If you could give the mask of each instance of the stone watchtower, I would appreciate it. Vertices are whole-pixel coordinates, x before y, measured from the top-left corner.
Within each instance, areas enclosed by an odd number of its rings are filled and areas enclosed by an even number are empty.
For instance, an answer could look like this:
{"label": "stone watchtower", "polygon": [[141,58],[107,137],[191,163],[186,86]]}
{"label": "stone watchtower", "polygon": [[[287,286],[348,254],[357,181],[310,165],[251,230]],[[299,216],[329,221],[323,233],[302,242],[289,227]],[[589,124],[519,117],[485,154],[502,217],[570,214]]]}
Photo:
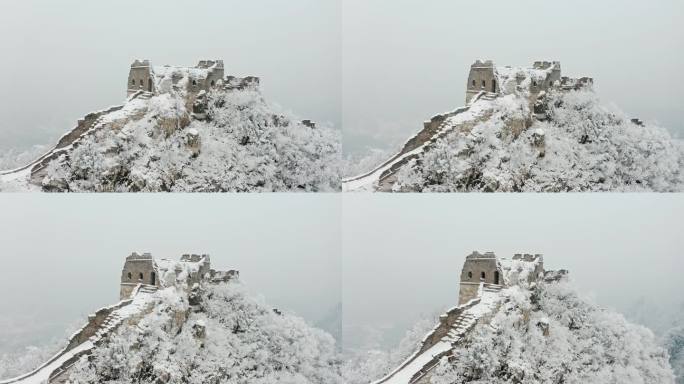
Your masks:
{"label": "stone watchtower", "polygon": [[498,93],[499,89],[495,73],[495,64],[490,60],[483,61],[478,60],[473,64],[471,65],[467,83],[466,100],[466,104],[476,95],[481,91]]}
{"label": "stone watchtower", "polygon": [[129,298],[134,289],[138,284],[149,285],[159,287],[159,280],[157,276],[154,259],[150,253],[145,253],[141,255],[134,252],[129,256],[127,257],[122,271],[121,277],[120,298],[122,299]]}
{"label": "stone watchtower", "polygon": [[149,60],[135,60],[131,65],[128,78],[128,85],[127,90],[128,96],[140,90],[151,92],[154,92],[153,75]]}
{"label": "stone watchtower", "polygon": [[503,285],[503,269],[496,256],[493,252],[487,252],[483,254],[476,251],[467,256],[461,273],[459,299],[459,306],[477,297],[480,283],[499,285]]}

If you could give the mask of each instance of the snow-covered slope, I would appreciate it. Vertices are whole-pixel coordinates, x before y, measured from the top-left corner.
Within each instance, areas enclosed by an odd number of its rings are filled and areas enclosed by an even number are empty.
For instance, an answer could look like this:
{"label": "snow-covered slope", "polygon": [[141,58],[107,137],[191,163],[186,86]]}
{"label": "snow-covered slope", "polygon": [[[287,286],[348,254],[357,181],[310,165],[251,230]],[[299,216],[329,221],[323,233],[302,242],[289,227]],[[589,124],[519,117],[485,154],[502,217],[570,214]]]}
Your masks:
{"label": "snow-covered slope", "polygon": [[[499,95],[481,94],[474,98],[471,105],[446,115],[436,125],[426,121],[426,127],[410,140],[401,152],[371,172],[344,180],[342,189],[349,191],[465,192],[469,191],[552,192],[575,191],[684,191],[684,146],[681,141],[673,139],[665,129],[648,123],[634,122],[621,112],[603,107],[590,87],[577,90],[550,89],[548,93],[542,92],[537,99],[523,90]],[[421,146],[409,146],[410,142],[422,135]]]}
{"label": "snow-covered slope", "polygon": [[144,317],[134,326],[121,328],[87,358],[81,358],[69,373],[71,384],[134,383],[203,383],[268,384],[277,382],[299,384],[342,383],[339,373],[339,361],[332,336],[309,326],[302,319],[287,313],[281,314],[259,300],[250,297],[239,282],[206,285],[198,294],[189,294],[172,287],[159,291],[156,296],[157,303],[153,311]]}
{"label": "snow-covered slope", "polygon": [[[55,381],[81,357],[92,351],[100,342],[130,318],[137,316],[147,310],[152,303],[152,289],[137,287],[132,299],[123,301],[112,307],[102,309],[90,319],[88,323],[71,337],[67,346],[37,368],[23,375],[9,379],[0,380],[0,384],[43,384]],[[97,322],[98,315],[103,317]]]}
{"label": "snow-covered slope", "polygon": [[323,126],[312,127],[266,103],[257,87],[225,89],[218,88],[207,93],[188,95],[183,90],[171,89],[164,93],[154,94],[141,91],[131,96],[124,105],[93,113],[80,120],[76,128],[64,135],[54,149],[27,165],[16,170],[0,172],[0,191],[175,191],[336,191],[340,189],[340,139],[338,130]]}

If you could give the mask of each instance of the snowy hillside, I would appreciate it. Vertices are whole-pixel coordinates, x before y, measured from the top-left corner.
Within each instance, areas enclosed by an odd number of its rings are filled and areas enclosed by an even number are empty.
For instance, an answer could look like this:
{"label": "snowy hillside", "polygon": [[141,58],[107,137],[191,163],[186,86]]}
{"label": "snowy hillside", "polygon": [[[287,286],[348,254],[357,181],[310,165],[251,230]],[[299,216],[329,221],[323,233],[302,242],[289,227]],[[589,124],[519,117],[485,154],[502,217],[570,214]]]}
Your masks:
{"label": "snowy hillside", "polygon": [[602,107],[593,90],[586,88],[577,90],[550,89],[530,104],[530,95],[522,91],[497,96],[481,94],[468,106],[426,122],[426,128],[408,141],[401,152],[369,173],[345,180],[343,188],[348,191],[457,192],[479,191],[490,192],[644,191],[684,191],[684,146],[681,141],[673,139],[664,128],[631,120],[621,112]]}
{"label": "snowy hillside", "polygon": [[268,384],[277,382],[297,384],[342,383],[339,373],[339,363],[333,338],[325,332],[312,328],[300,318],[289,314],[281,314],[248,295],[239,283],[209,285],[199,294],[189,296],[172,288],[159,291],[155,297],[158,302],[151,313],[147,314],[134,326],[122,327],[103,344],[94,349],[90,357],[80,359],[70,372],[70,379],[73,384],[118,383],[205,383]]}
{"label": "snowy hillside", "polygon": [[275,109],[265,102],[257,86],[229,90],[219,89],[199,93],[196,98],[190,98],[181,90],[170,89],[160,94],[140,92],[131,96],[124,106],[90,114],[80,121],[78,127],[64,136],[53,150],[29,165],[12,172],[0,172],[0,190],[11,191],[33,190],[86,192],[93,191],[200,191],[204,192],[223,191],[339,191],[340,136],[338,131],[324,126],[313,127]]}
{"label": "snowy hillside", "polygon": [[[646,328],[627,322],[622,315],[605,310],[581,297],[571,283],[565,279],[529,285],[522,278],[515,284],[498,292],[500,304],[497,309],[463,336],[423,379],[404,380],[413,383],[448,384],[479,383],[496,384],[524,383],[531,384],[590,383],[618,383],[625,384],[674,383],[673,371],[668,360],[668,352],[659,343],[651,331]],[[379,362],[380,372],[377,366],[362,366],[370,377],[379,378],[391,371],[386,364]],[[681,351],[681,336],[672,336],[670,350]],[[352,384],[363,384],[362,374],[348,375]],[[398,350],[407,358],[406,349],[403,341]],[[406,339],[415,340],[415,335],[409,334]],[[391,379],[377,382],[396,382]],[[681,353],[678,360],[681,365]]]}
{"label": "snowy hillside", "polygon": [[524,291],[515,286],[505,293],[507,301],[493,318],[490,325],[480,325],[469,335],[463,346],[455,350],[452,362],[442,360],[436,370],[432,380],[433,384],[467,383],[509,383],[513,382],[538,383],[673,383],[672,371],[669,365],[667,352],[659,346],[652,332],[646,328],[628,323],[621,315],[603,310],[579,297],[576,291],[567,283],[544,284],[532,291]]}

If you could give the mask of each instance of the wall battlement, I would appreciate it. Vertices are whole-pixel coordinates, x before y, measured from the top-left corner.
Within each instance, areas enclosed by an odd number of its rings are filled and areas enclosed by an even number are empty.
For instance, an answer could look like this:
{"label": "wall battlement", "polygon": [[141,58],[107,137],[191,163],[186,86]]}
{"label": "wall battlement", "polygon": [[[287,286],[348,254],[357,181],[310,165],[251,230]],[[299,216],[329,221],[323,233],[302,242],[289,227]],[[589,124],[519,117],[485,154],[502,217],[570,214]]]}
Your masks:
{"label": "wall battlement", "polygon": [[[504,259],[500,259],[492,252],[479,253],[478,251],[474,251],[466,257],[460,276],[459,305],[463,305],[474,299],[478,298],[480,294],[480,287],[482,284],[506,287],[510,283],[507,279],[507,275],[511,268],[519,268],[520,265],[511,266],[506,264]],[[544,275],[543,255],[539,254],[515,254],[510,261],[517,263],[523,262],[530,271],[526,276],[529,283],[542,279]]]}
{"label": "wall battlement", "polygon": [[127,94],[130,96],[142,90],[156,95],[168,92],[173,89],[182,90],[191,95],[195,95],[201,91],[209,91],[216,88],[229,89],[242,89],[246,87],[259,85],[259,78],[252,76],[241,78],[233,76],[224,77],[224,60],[200,60],[195,67],[176,67],[167,65],[161,66],[152,66],[150,60],[146,59],[142,60],[136,59],[130,67],[127,85]]}
{"label": "wall battlement", "polygon": [[185,254],[181,256],[180,261],[174,261],[166,259],[154,259],[150,253],[139,254],[134,252],[126,258],[122,271],[120,282],[120,299],[124,300],[130,298],[136,286],[140,285],[158,288],[163,288],[171,286],[183,286],[189,289],[196,284],[225,282],[239,278],[239,270],[219,271],[212,269],[209,254]]}
{"label": "wall battlement", "polygon": [[531,68],[497,67],[492,60],[478,60],[471,65],[466,87],[466,105],[480,92],[485,92],[500,95],[508,94],[525,89],[529,92],[531,101],[535,100],[540,93],[559,86],[561,90],[579,89],[593,86],[593,79],[586,77],[577,79],[561,76],[561,61],[534,61]]}

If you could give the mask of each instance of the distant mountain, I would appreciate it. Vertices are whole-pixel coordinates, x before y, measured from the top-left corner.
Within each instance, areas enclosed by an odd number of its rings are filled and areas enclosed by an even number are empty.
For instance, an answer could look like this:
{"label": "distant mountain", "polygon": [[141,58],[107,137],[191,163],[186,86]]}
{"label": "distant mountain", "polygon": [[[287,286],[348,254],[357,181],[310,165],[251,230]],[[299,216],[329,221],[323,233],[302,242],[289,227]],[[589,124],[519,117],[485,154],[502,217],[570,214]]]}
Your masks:
{"label": "distant mountain", "polygon": [[341,348],[342,342],[342,303],[340,302],[333,308],[323,318],[316,322],[315,326],[327,332],[333,336],[337,342],[339,348]]}

